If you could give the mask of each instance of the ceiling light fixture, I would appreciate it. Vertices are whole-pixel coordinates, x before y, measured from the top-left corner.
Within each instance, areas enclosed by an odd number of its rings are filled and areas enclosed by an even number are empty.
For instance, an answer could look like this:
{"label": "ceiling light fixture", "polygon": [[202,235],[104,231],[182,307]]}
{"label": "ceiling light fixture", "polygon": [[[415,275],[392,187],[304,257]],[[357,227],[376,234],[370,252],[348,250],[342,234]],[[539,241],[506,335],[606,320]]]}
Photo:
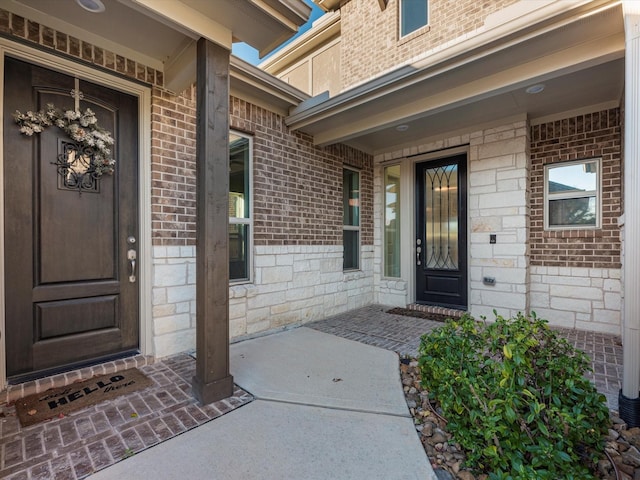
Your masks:
{"label": "ceiling light fixture", "polygon": [[408,130],[409,129],[409,125],[403,124],[395,127],[398,132],[404,132]]}
{"label": "ceiling light fixture", "polygon": [[90,12],[95,13],[101,13],[105,11],[105,6],[101,0],[76,0],[76,3],[82,8]]}
{"label": "ceiling light fixture", "polygon": [[528,94],[536,94],[541,92],[545,89],[545,85],[543,84],[536,84],[526,88],[525,92]]}

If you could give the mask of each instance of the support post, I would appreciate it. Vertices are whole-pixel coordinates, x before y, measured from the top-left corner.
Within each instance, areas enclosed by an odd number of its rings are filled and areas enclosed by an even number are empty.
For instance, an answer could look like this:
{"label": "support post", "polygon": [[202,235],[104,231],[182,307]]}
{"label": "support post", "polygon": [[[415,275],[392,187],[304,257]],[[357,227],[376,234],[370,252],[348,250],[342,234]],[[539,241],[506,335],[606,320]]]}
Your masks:
{"label": "support post", "polygon": [[623,383],[619,398],[620,417],[632,427],[640,426],[640,262],[640,188],[640,7],[639,2],[623,0],[623,8],[626,46],[625,51],[625,101],[624,124],[624,270],[624,290],[623,313],[624,317],[623,344]]}
{"label": "support post", "polygon": [[192,383],[194,395],[201,403],[206,404],[231,396],[233,392],[233,380],[229,368],[229,311],[228,306],[229,284],[228,235],[229,170],[228,138],[229,132],[229,79],[230,51],[201,37],[197,44],[197,62],[196,189],[197,212],[196,220],[196,372]]}

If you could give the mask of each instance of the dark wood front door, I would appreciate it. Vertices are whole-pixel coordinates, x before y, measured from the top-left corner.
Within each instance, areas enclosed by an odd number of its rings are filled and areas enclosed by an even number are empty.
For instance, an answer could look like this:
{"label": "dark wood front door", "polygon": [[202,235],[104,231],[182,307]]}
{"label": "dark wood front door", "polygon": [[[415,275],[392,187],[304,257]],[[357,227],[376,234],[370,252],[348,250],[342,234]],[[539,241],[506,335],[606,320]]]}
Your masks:
{"label": "dark wood front door", "polygon": [[[138,98],[84,81],[77,81],[73,76],[53,71],[7,57],[5,63],[4,118],[4,223],[7,375],[14,381],[138,351],[139,342],[139,297],[137,279],[132,274],[131,250],[137,250],[138,226]],[[61,129],[51,126],[31,137],[21,134],[11,115],[16,111],[41,110],[52,104],[62,110],[75,110],[73,90],[82,92],[79,110],[89,108],[95,112],[99,125],[114,136],[113,155],[117,162],[114,175],[103,175],[80,191],[74,184],[73,179],[59,173],[55,161],[72,140]]]}
{"label": "dark wood front door", "polygon": [[466,155],[457,156],[431,162],[417,163],[416,168],[417,213],[416,260],[416,301],[420,303],[467,309],[467,252]]}

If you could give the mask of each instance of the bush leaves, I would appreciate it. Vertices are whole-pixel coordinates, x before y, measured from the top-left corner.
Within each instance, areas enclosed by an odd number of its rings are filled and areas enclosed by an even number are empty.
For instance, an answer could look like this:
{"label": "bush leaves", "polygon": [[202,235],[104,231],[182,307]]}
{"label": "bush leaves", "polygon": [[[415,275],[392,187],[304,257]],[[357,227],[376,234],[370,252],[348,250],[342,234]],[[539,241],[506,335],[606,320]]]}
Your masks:
{"label": "bush leaves", "polygon": [[596,460],[603,447],[603,438],[607,431],[608,411],[604,398],[583,375],[591,365],[587,356],[550,330],[545,320],[519,314],[511,320],[496,315],[496,321],[490,324],[476,321],[469,315],[450,321],[422,338],[419,359],[423,385],[440,403],[452,434],[467,451],[468,467],[488,474],[491,480],[508,479],[516,480],[572,478],[592,479]]}

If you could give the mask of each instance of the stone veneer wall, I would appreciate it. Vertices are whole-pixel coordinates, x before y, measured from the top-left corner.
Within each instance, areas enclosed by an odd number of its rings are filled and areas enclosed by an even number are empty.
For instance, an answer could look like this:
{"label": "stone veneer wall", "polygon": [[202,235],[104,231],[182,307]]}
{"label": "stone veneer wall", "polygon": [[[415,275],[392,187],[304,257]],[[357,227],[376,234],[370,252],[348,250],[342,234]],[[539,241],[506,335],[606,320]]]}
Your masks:
{"label": "stone veneer wall", "polygon": [[[254,247],[254,283],[232,285],[229,290],[230,316],[230,338],[237,338],[287,326],[297,325],[370,304],[373,300],[373,246],[364,244],[361,249],[361,267],[360,271],[342,272],[342,245],[275,245]],[[160,357],[195,348],[195,246],[156,246],[153,250],[154,258],[153,303],[153,328],[155,352]]]}
{"label": "stone veneer wall", "polygon": [[[521,311],[527,311],[529,306],[529,202],[528,180],[529,172],[529,134],[526,119],[499,127],[472,133],[470,137],[469,192],[469,236],[470,240],[469,261],[469,274],[470,286],[469,309],[474,316],[485,316],[489,319],[494,319],[493,310],[504,316],[512,316]],[[483,277],[495,277],[495,285],[483,284]],[[489,244],[489,234],[496,234],[496,244]]]}
{"label": "stone veneer wall", "polygon": [[[540,316],[551,319],[556,324],[571,328],[594,330],[607,333],[620,334],[621,322],[621,240],[618,219],[621,213],[622,195],[621,124],[620,109],[615,108],[531,126],[531,192],[531,308]],[[544,231],[544,165],[558,162],[594,158],[602,158],[602,226],[598,229]]]}
{"label": "stone veneer wall", "polygon": [[[619,114],[613,110],[531,127],[525,119],[499,127],[482,130],[376,156],[375,162],[409,162],[412,156],[469,145],[468,185],[469,189],[469,311],[475,316],[493,317],[493,309],[503,316],[534,310],[538,316],[547,319],[551,325],[616,334],[620,334],[621,320],[621,282],[619,229],[616,222],[620,211],[621,195]],[[585,234],[563,232],[546,235],[542,223],[542,187],[544,162],[603,156],[603,231],[589,233],[596,240],[579,248],[586,253],[568,252],[554,247],[561,241],[585,244]],[[379,302],[402,306],[410,301],[409,274],[403,269],[403,279],[386,279],[382,277],[382,249],[383,201],[382,166],[376,166],[374,217],[376,228],[374,243],[375,300]],[[496,285],[484,285],[484,276],[496,278]],[[497,244],[489,244],[489,236],[493,232],[497,237]],[[403,175],[403,189],[414,180]],[[551,247],[543,242],[551,238]]]}
{"label": "stone veneer wall", "polygon": [[413,58],[429,51],[446,46],[456,40],[471,35],[476,31],[481,31],[487,16],[516,2],[519,0],[495,0],[488,2],[480,2],[476,0],[429,0],[429,25],[401,38],[399,36],[399,15],[398,0],[389,0],[385,9],[381,10],[379,2],[368,0],[351,0],[341,7],[341,65],[342,87],[346,89],[365,80],[370,79]]}
{"label": "stone veneer wall", "polygon": [[[527,183],[529,168],[527,120],[522,120],[496,127],[431,142],[377,156],[376,162],[397,160],[411,163],[410,157],[432,152],[441,152],[446,157],[446,149],[468,146],[469,288],[469,311],[476,316],[485,315],[492,319],[494,307],[503,315],[512,315],[528,308],[528,198]],[[377,302],[390,302],[394,305],[406,304],[412,296],[408,290],[409,280],[408,275],[414,275],[414,269],[407,273],[403,264],[403,279],[382,279],[382,187],[381,168],[376,173],[375,220],[376,224],[375,251],[375,296]],[[484,285],[482,281],[484,276],[496,277],[496,284],[492,286]],[[497,234],[497,243],[492,246],[489,242],[490,233]],[[403,177],[403,188],[408,188],[407,182],[413,182],[413,178]]]}
{"label": "stone veneer wall", "polygon": [[[230,101],[230,128],[253,136],[253,256],[252,283],[230,286],[230,337],[235,338],[317,319],[371,303],[373,299],[372,245],[373,241],[373,173],[371,156],[342,145],[320,148],[314,146],[310,136],[288,130],[281,116],[233,96]],[[153,329],[156,355],[162,357],[194,347],[195,341],[195,105],[193,89],[177,96],[155,89],[152,103],[155,131],[153,149],[153,213],[154,229]],[[356,272],[342,272],[342,169],[344,165],[361,171],[361,269]]]}
{"label": "stone veneer wall", "polygon": [[539,317],[547,319],[554,325],[565,327],[621,335],[621,268],[590,268],[541,266],[531,265],[531,308]]}

